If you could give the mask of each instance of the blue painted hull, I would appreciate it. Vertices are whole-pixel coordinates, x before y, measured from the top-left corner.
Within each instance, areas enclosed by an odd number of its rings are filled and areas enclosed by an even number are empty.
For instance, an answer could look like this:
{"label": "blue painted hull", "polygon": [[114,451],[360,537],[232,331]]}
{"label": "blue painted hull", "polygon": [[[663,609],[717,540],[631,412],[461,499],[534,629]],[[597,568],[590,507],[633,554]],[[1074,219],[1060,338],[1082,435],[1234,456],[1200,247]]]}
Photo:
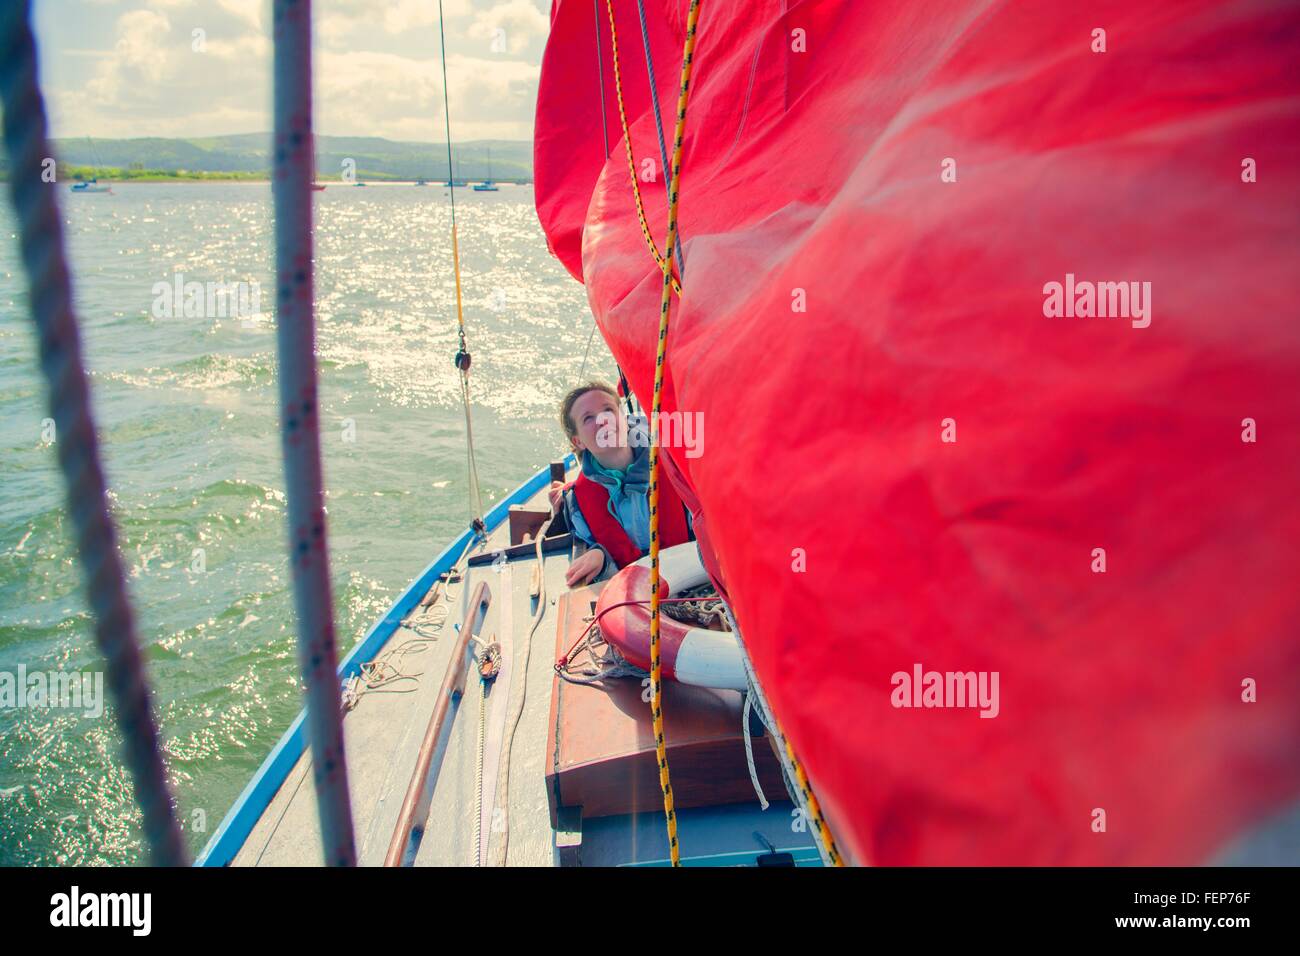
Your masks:
{"label": "blue painted hull", "polygon": [[[196,861],[195,866],[218,867],[230,864],[303,753],[305,742],[305,710],[300,712],[240,795]],[[412,583],[381,619],[374,624],[364,639],[351,650],[338,666],[340,682],[359,674],[361,665],[377,656],[405,618],[443,573],[452,567],[471,540],[472,532],[468,529],[446,547]],[[549,482],[549,469],[544,467],[493,508],[484,518],[489,533],[503,523],[511,505],[525,502]],[[565,467],[573,467],[573,458],[569,455]]]}

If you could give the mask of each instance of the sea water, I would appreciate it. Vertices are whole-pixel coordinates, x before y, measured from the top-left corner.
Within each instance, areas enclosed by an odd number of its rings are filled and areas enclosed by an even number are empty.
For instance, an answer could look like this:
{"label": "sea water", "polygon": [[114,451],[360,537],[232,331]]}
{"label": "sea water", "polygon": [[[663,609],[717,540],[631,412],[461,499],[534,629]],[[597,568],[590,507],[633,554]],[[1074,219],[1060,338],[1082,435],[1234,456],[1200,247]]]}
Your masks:
{"label": "sea water", "polygon": [[[271,195],[268,184],[115,184],[113,195],[59,193],[108,480],[169,774],[190,850],[196,854],[301,706],[286,541],[275,353]],[[469,519],[463,410],[453,357],[457,344],[447,189],[387,184],[363,191],[332,186],[317,195],[316,274],[320,403],[335,615],[341,657]],[[497,193],[456,192],[476,448],[486,508],[563,450],[556,410],[560,396],[579,378],[592,324],[582,289],[547,252],[529,188],[505,186]],[[49,420],[11,209],[0,209],[0,673],[93,675],[100,670],[56,456],[58,436]],[[111,700],[103,712],[15,694],[13,706],[0,707],[0,865],[135,863],[144,859],[130,779],[123,767]],[[186,283],[239,285],[235,303],[261,300],[264,316],[238,308],[158,308],[159,293],[179,277]],[[586,373],[612,379],[613,362],[597,334]]]}

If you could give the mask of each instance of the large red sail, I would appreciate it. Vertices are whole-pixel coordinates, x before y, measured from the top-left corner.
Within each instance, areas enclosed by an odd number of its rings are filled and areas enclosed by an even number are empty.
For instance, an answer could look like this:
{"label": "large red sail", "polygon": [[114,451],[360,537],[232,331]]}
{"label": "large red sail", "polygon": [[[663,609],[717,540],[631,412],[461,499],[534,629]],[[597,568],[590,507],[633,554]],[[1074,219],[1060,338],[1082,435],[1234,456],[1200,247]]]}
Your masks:
{"label": "large red sail", "polygon": [[[665,408],[703,417],[703,454],[670,453],[707,528],[708,559],[728,594],[762,685],[851,861],[890,864],[1196,864],[1300,797],[1300,19],[1298,6],[1285,2],[881,3],[703,0],[680,187],[686,294],[673,308]],[[603,139],[592,0],[557,0],[539,88],[535,152],[537,211],[555,254],[585,286],[601,330],[639,397],[651,395],[661,278],[638,227],[618,120],[603,0],[600,30],[608,152]],[[614,0],[631,139],[650,224],[661,245],[668,217],[635,2]],[[900,677],[920,671],[998,674],[999,708],[898,706]],[[645,0],[666,134],[671,141],[687,0]]]}

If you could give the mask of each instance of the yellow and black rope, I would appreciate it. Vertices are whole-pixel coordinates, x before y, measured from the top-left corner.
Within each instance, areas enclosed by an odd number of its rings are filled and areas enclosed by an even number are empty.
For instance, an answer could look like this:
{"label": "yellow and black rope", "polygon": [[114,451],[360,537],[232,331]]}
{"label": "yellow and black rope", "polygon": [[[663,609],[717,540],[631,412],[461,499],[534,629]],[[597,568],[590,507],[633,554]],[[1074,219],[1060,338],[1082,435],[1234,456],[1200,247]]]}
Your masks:
{"label": "yellow and black rope", "polygon": [[[672,295],[675,286],[671,263],[653,249],[663,275],[663,280],[652,406],[651,423],[649,512],[650,520],[650,574],[651,618],[650,641],[653,731],[667,826],[672,866],[680,866],[676,818],[665,744],[662,709],[662,670],[660,650],[659,489],[659,419],[661,407],[664,363]],[[688,13],[673,146],[666,248],[672,249],[676,241],[681,162],[690,79],[699,12],[699,0],[692,0]],[[647,239],[653,244],[642,215],[642,224]],[[619,99],[620,117],[624,116],[621,93]],[[637,201],[640,216],[639,191]]]}
{"label": "yellow and black rope", "polygon": [[784,748],[795,774],[796,782],[800,789],[807,812],[831,864],[836,867],[843,866],[844,862],[838,850],[835,840],[825,819],[810,782],[789,741],[782,732],[781,737]]}
{"label": "yellow and black rope", "polygon": [[[659,419],[672,294],[681,295],[681,285],[672,270],[672,262],[661,254],[647,223],[637,178],[622,92],[617,47],[617,34],[612,0],[607,0],[617,101],[638,218],[645,242],[663,275],[663,283],[652,402],[651,427],[649,509],[650,513],[651,675],[653,731],[673,867],[680,864],[677,824],[665,743],[662,707],[662,671],[660,651],[659,494]],[[671,163],[668,229],[665,246],[669,251],[676,245],[681,165],[690,79],[699,13],[699,0],[692,0],[688,13]],[[780,735],[812,823],[832,865],[843,866],[843,861],[807,776],[787,738]]]}
{"label": "yellow and black rope", "polygon": [[[627,157],[630,177],[638,219],[644,240],[659,268],[670,277],[672,291],[681,296],[681,286],[678,278],[671,273],[671,263],[665,260],[654,240],[646,218],[635,167],[635,162],[622,91],[620,66],[613,0],[606,0],[611,32],[611,47],[617,104]],[[688,75],[690,50],[693,46],[694,34],[688,24],[685,57],[683,67],[683,80]],[[671,250],[676,241],[675,232],[666,245]],[[682,129],[680,116],[678,130]],[[679,92],[679,107],[682,101]]]}

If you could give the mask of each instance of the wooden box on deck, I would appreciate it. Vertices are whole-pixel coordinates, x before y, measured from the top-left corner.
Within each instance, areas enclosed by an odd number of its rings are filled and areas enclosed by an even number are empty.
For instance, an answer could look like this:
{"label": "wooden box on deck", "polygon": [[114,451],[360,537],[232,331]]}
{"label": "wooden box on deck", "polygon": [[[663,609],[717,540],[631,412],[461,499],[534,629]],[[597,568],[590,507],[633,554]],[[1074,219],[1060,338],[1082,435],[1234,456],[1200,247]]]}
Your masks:
{"label": "wooden box on deck", "polygon": [[[596,685],[576,685],[555,676],[553,682],[548,730],[552,744],[547,776],[552,824],[556,825],[559,808],[580,808],[581,816],[590,818],[663,809],[649,703],[642,699],[643,687],[636,678],[619,678]],[[742,728],[743,695],[736,691],[698,688],[666,681],[663,696],[665,738],[675,806],[686,808],[757,800],[748,772]],[[562,593],[558,600],[556,659],[566,652],[585,629],[601,584]],[[754,737],[753,748],[758,778],[768,798],[784,798],[785,790],[778,762],[766,738]]]}

